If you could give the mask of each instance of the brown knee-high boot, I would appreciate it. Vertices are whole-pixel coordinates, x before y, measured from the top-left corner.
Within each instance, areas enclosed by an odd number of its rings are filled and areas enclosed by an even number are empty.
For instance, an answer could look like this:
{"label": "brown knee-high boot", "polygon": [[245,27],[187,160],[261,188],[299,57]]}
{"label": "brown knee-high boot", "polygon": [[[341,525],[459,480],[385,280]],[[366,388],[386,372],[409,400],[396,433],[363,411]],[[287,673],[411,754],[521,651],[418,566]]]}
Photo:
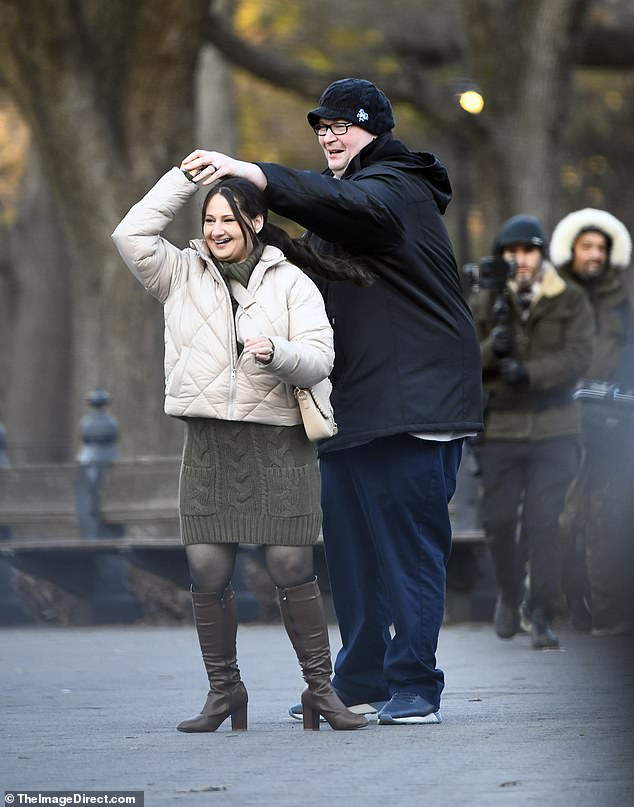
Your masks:
{"label": "brown knee-high boot", "polygon": [[311,582],[288,588],[278,588],[278,598],[284,625],[298,658],[308,688],[302,693],[303,723],[305,730],[319,730],[320,713],[334,730],[349,730],[364,727],[369,723],[364,716],[355,714],[345,707],[331,685],[332,666],[327,628],[319,587],[316,579]]}
{"label": "brown knee-high boot", "polygon": [[204,664],[210,684],[210,690],[200,714],[179,724],[176,729],[185,732],[213,732],[231,715],[232,730],[247,730],[247,692],[241,680],[236,655],[236,638],[238,621],[237,606],[233,589],[229,585],[221,597],[216,593],[191,592],[195,622]]}

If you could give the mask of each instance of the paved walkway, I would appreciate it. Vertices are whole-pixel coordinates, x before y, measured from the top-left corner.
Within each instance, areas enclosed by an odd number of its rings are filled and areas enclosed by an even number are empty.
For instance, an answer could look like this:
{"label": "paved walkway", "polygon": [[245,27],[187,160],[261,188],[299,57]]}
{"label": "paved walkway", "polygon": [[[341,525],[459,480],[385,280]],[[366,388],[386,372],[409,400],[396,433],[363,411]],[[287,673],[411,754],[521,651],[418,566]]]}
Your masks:
{"label": "paved walkway", "polygon": [[301,724],[286,717],[286,707],[297,700],[301,687],[299,668],[280,625],[248,625],[239,630],[239,662],[250,694],[249,732],[232,733],[228,721],[216,734],[186,735],[173,730],[179,720],[196,712],[204,701],[205,687],[194,630],[188,627],[8,628],[0,631],[0,781],[3,789],[56,790],[144,790],[147,807],[222,805],[296,807],[399,805],[429,807],[488,805],[576,807],[623,807],[634,803],[632,723],[633,673],[627,638],[594,638],[561,629],[561,651],[533,651],[525,635],[503,643],[487,625],[460,625],[443,628],[438,656],[447,678],[441,725],[380,727],[375,724],[359,732],[304,732]]}

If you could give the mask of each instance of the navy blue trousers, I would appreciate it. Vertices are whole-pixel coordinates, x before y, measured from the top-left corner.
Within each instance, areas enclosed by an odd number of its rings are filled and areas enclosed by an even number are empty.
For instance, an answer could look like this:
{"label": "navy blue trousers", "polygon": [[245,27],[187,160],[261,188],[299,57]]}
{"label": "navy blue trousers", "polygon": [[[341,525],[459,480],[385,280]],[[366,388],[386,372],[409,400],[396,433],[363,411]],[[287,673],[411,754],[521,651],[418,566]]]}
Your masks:
{"label": "navy blue trousers", "polygon": [[[463,440],[443,442],[421,440],[405,433],[375,440],[364,445],[323,455],[320,460],[322,477],[323,536],[333,602],[343,645],[336,659],[333,686],[349,703],[388,699],[396,691],[415,692],[437,707],[444,685],[444,674],[436,665],[436,647],[444,613],[446,569],[451,547],[451,528],[447,506],[454,493]],[[391,638],[389,626],[393,625],[395,633]]]}

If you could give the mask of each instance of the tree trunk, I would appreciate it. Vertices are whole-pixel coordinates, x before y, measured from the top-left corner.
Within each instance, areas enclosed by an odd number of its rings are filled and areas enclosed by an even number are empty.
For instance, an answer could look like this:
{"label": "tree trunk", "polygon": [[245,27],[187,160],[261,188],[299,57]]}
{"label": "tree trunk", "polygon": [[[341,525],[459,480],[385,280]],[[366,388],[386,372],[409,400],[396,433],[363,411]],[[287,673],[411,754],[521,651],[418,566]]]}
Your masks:
{"label": "tree trunk", "polygon": [[574,43],[588,0],[531,0],[510,4],[504,0],[466,0],[467,32],[474,73],[486,102],[487,127],[485,136],[479,131],[470,141],[477,186],[477,197],[485,216],[488,237],[492,237],[503,220],[519,212],[540,217],[548,230],[552,225],[558,178],[555,173],[563,131],[562,127],[568,111],[575,54]]}
{"label": "tree trunk", "polygon": [[[66,399],[59,402],[60,410],[75,424],[83,412],[85,394],[99,385],[112,395],[112,411],[120,420],[122,453],[163,453],[178,450],[181,437],[180,423],[163,415],[162,338],[162,311],[125,269],[109,236],[125,212],[166,169],[177,163],[192,147],[194,124],[194,81],[198,53],[203,42],[208,0],[190,0],[186,3],[162,4],[159,15],[152,0],[73,3],[50,0],[4,0],[0,12],[0,72],[31,128],[68,248],[66,285],[70,314],[70,339],[53,348],[71,354]],[[40,270],[44,287],[50,292],[61,280],[45,260]],[[14,401],[27,400],[31,386],[17,377]],[[172,239],[183,241],[190,233],[184,222],[170,229]],[[33,299],[33,288],[24,287],[25,306]]]}
{"label": "tree trunk", "polygon": [[6,255],[12,276],[12,291],[8,316],[10,342],[8,348],[11,362],[4,391],[3,412],[8,431],[9,457],[12,463],[66,459],[74,427],[67,405],[67,392],[71,368],[69,358],[70,333],[69,314],[71,306],[68,278],[68,260],[63,239],[59,239],[59,223],[54,206],[42,180],[39,162],[32,152],[27,173],[21,191],[17,220],[10,233]]}

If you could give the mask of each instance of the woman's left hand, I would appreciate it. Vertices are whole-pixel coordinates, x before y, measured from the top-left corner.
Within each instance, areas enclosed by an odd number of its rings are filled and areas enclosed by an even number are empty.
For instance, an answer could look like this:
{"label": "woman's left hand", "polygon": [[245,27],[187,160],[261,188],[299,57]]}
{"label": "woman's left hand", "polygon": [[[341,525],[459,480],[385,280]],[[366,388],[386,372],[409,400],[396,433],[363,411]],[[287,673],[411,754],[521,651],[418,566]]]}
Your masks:
{"label": "woman's left hand", "polygon": [[180,166],[181,170],[191,172],[194,176],[194,181],[199,184],[206,185],[216,181],[225,176],[234,176],[241,177],[250,181],[262,190],[266,187],[267,181],[263,172],[256,164],[239,160],[219,152],[197,149],[183,159]]}
{"label": "woman's left hand", "polygon": [[274,346],[272,340],[264,336],[260,336],[256,338],[246,338],[244,345],[245,351],[253,355],[256,360],[263,364],[268,364],[272,361],[274,353]]}

